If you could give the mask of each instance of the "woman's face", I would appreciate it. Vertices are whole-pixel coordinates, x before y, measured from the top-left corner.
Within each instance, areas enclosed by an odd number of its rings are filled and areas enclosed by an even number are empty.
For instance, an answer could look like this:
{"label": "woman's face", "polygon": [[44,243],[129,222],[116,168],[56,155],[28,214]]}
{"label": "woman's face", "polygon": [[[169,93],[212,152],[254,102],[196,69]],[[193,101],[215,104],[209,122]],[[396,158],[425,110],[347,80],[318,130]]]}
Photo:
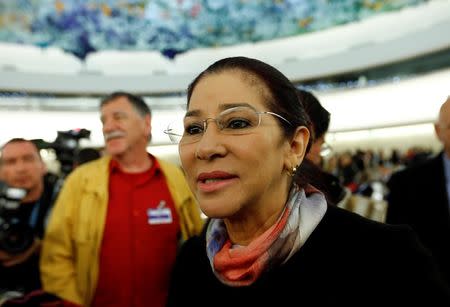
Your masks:
{"label": "woman's face", "polygon": [[[219,218],[238,216],[246,216],[253,211],[270,210],[270,207],[285,201],[291,178],[287,174],[286,170],[297,164],[292,154],[290,142],[284,136],[275,116],[262,113],[260,125],[244,134],[232,135],[221,132],[214,120],[209,120],[207,127],[202,136],[195,142],[188,143],[180,142],[179,151],[182,165],[186,173],[189,185],[196,196],[202,210],[207,216]],[[243,73],[236,71],[226,71],[205,76],[197,84],[192,94],[185,123],[200,122],[206,118],[215,119],[222,112],[228,110],[237,104],[246,104],[258,111],[269,111],[263,99],[263,86],[261,82],[254,82],[255,78],[243,78]]]}

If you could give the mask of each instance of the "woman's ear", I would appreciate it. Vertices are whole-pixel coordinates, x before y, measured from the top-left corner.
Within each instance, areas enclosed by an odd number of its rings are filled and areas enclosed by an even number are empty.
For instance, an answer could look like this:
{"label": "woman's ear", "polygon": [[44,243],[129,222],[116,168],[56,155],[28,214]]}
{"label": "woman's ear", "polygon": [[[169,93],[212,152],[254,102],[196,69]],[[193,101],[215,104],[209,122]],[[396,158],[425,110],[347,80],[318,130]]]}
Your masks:
{"label": "woman's ear", "polygon": [[310,136],[309,130],[305,126],[297,127],[297,128],[290,142],[290,145],[288,157],[288,161],[286,161],[286,166],[289,171],[293,167],[295,167],[301,164],[305,155],[309,140]]}

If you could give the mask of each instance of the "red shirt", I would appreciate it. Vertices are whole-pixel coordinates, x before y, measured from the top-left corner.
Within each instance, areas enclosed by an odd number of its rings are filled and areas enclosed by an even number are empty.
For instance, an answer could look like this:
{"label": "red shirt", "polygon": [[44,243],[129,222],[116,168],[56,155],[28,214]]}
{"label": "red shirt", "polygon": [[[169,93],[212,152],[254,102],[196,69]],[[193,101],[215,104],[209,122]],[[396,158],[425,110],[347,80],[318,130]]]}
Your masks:
{"label": "red shirt", "polygon": [[151,157],[153,161],[152,168],[142,173],[124,173],[117,162],[112,160],[110,166],[109,199],[105,228],[101,247],[100,256],[99,278],[92,306],[165,306],[171,270],[175,260],[180,232],[179,219],[164,176],[155,158]]}

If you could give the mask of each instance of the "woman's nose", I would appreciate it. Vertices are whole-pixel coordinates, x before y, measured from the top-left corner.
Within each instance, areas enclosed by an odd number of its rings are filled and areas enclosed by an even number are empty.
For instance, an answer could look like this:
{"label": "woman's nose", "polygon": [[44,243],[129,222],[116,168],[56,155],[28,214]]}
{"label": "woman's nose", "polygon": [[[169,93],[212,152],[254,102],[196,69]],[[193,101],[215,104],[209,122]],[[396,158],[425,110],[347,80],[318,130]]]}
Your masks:
{"label": "woman's nose", "polygon": [[[220,128],[216,125],[208,125],[205,120],[205,126],[209,127],[209,129],[204,128],[204,132],[199,140],[196,145],[197,146],[196,151],[196,158],[204,160],[208,160],[216,156],[221,156],[225,155],[226,151],[223,141],[223,136],[220,132]],[[215,121],[214,119],[211,120]]]}

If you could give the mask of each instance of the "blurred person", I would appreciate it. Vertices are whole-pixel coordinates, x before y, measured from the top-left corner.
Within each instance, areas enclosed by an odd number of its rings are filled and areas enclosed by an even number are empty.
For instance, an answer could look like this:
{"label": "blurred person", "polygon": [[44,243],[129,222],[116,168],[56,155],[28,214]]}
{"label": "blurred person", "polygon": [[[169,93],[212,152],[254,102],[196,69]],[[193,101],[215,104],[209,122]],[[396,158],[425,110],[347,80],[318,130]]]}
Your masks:
{"label": "blurred person", "polygon": [[80,165],[97,159],[101,157],[101,152],[94,148],[85,147],[87,148],[81,148],[77,153],[74,160],[74,168],[79,166]]}
{"label": "blurred person", "polygon": [[[23,189],[25,196],[17,199],[20,204],[17,209],[3,207],[5,199],[0,199],[0,246],[0,297],[9,295],[5,292],[15,291],[17,297],[41,288],[39,272],[39,261],[41,242],[44,232],[47,217],[52,207],[55,191],[56,176],[47,172],[46,166],[40,155],[38,148],[33,142],[22,138],[14,138],[5,143],[1,149],[0,160],[0,179],[9,188]],[[0,194],[2,194],[2,187],[0,187]],[[4,195],[0,197],[8,197]]]}
{"label": "blurred person", "polygon": [[126,92],[116,92],[103,99],[100,105],[101,119],[107,155],[78,167],[67,177],[58,198],[45,235],[42,251],[41,268],[44,290],[74,304],[86,306],[165,306],[170,275],[180,241],[200,232],[202,225],[198,206],[179,167],[159,159],[148,153],[146,149],[151,137],[151,111],[142,98]]}
{"label": "blurred person", "polygon": [[398,149],[393,149],[391,153],[391,156],[389,160],[391,164],[391,167],[394,169],[398,168],[402,163],[401,155]]}
{"label": "blurred person", "polygon": [[358,189],[358,181],[359,183],[358,176],[359,178],[358,169],[353,160],[353,155],[348,151],[341,154],[338,159],[338,177],[341,183],[353,193],[356,193]]}
{"label": "blurred person", "polygon": [[309,152],[306,153],[306,158],[319,168],[316,171],[320,177],[320,182],[316,184],[316,187],[320,189],[326,196],[329,203],[342,207],[346,207],[346,204],[351,196],[351,192],[340,184],[339,179],[335,176],[323,170],[323,156],[324,150],[330,151],[330,147],[325,141],[325,137],[329,127],[330,119],[330,113],[324,108],[316,97],[312,93],[305,90],[299,89],[297,92],[298,97],[304,108],[311,122],[311,144]]}
{"label": "blurred person", "polygon": [[330,173],[336,177],[337,177],[338,171],[338,154],[334,153],[330,155],[330,157],[326,159],[324,165],[323,169],[327,172]]}
{"label": "blurred person", "polygon": [[418,147],[414,147],[410,149],[410,150],[407,157],[407,161],[406,165],[409,166],[414,166],[415,164],[419,164],[427,160],[433,156],[432,150],[428,150],[424,148]]}
{"label": "blurred person", "polygon": [[312,141],[310,149],[306,156],[313,163],[319,167],[322,163],[322,155],[323,149],[327,147],[325,141],[325,137],[329,127],[330,119],[330,113],[324,108],[316,97],[312,93],[305,90],[299,89],[297,92],[300,101],[303,105],[307,114],[311,120],[312,136],[311,134]]}
{"label": "blurred person", "polygon": [[438,155],[393,174],[387,184],[389,191],[387,198],[389,204],[387,213],[386,222],[392,224],[409,224],[419,236],[422,241],[431,251],[448,283],[450,284],[450,205],[449,201],[450,191],[450,96],[441,106],[437,120],[434,126],[436,134],[444,149]]}
{"label": "blurred person", "polygon": [[168,306],[290,306],[294,300],[306,306],[382,305],[386,302],[399,305],[422,304],[437,306],[450,306],[449,290],[439,276],[428,254],[409,227],[388,225],[371,221],[335,206],[328,206],[324,195],[309,184],[315,174],[304,170],[304,166],[310,162],[304,160],[309,144],[309,122],[304,109],[298,100],[295,88],[287,78],[276,69],[260,61],[243,57],[221,59],[210,66],[192,81],[187,91],[187,110],[183,122],[171,124],[166,131],[174,141],[179,141],[179,155],[190,187],[194,193],[204,214],[211,218],[203,237],[193,237],[182,246],[172,277]]}

